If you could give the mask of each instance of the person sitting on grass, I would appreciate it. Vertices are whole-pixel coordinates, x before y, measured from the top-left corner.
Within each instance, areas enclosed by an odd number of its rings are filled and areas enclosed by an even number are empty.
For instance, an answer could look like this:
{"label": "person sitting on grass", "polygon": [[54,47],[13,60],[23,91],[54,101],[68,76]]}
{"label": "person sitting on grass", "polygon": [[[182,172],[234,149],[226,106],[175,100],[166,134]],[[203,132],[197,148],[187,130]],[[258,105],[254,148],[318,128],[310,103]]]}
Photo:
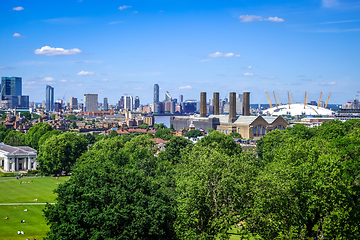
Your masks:
{"label": "person sitting on grass", "polygon": [[25,223],[25,220],[21,220],[21,223]]}
{"label": "person sitting on grass", "polygon": [[5,219],[4,217],[5,220],[9,219],[9,217],[7,215]]}
{"label": "person sitting on grass", "polygon": [[22,232],[18,231],[18,235]]}
{"label": "person sitting on grass", "polygon": [[23,210],[26,211],[28,211],[28,209]]}

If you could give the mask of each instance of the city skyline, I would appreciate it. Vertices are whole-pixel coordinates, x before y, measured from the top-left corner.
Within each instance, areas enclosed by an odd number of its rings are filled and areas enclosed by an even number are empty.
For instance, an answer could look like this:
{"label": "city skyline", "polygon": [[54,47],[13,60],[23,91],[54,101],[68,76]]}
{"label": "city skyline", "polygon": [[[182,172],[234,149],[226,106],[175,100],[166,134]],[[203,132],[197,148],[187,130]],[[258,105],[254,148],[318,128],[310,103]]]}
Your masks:
{"label": "city skyline", "polygon": [[325,96],[332,91],[330,103],[343,103],[356,97],[360,71],[357,66],[359,47],[357,42],[360,32],[360,1],[325,0],[288,2],[248,1],[226,1],[221,3],[213,1],[152,2],[106,1],[100,5],[91,0],[62,2],[60,6],[52,2],[4,1],[0,3],[0,20],[6,23],[0,26],[0,42],[2,55],[7,57],[0,60],[0,76],[5,77],[23,77],[23,95],[30,95],[30,101],[41,102],[45,99],[45,88],[47,84],[55,88],[55,99],[77,97],[80,103],[85,93],[98,94],[99,99],[108,98],[109,104],[115,104],[126,94],[139,97],[142,104],[152,103],[154,83],[160,84],[159,95],[164,96],[166,90],[173,96],[183,95],[185,99],[199,99],[200,92],[220,92],[220,98],[228,97],[229,92],[251,92],[251,103],[267,103],[266,92],[278,92],[282,102],[287,102],[287,91],[294,93],[294,102],[302,102],[305,90],[310,94],[309,99],[317,101],[321,91]]}

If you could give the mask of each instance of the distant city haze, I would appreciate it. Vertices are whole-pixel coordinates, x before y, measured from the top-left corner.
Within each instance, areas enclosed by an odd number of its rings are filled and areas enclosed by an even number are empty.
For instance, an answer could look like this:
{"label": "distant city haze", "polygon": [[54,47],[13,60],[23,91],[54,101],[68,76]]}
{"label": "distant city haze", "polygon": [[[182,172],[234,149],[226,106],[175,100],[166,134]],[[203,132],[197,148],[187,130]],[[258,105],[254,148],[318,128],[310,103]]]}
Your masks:
{"label": "distant city haze", "polygon": [[183,95],[183,100],[200,100],[200,92],[207,92],[208,100],[214,92],[219,92],[220,99],[229,98],[229,93],[251,92],[250,103],[267,103],[266,92],[277,92],[281,102],[287,103],[287,92],[293,93],[294,102],[304,102],[304,92],[309,92],[309,101],[318,101],[321,91],[325,97],[331,92],[330,103],[344,103],[358,97],[360,75],[359,58],[360,20],[359,16],[360,2],[347,0],[302,0],[289,3],[269,1],[159,1],[155,2],[141,1],[126,4],[132,7],[123,7],[125,3],[110,1],[99,2],[91,1],[65,1],[59,2],[18,0],[20,1],[0,1],[0,46],[1,52],[0,77],[21,77],[23,84],[22,94],[29,97],[30,101],[40,103],[46,99],[46,85],[54,88],[54,102],[59,99],[69,102],[71,97],[77,98],[78,105],[84,103],[84,94],[98,94],[98,101],[102,103],[105,97],[108,104],[117,104],[121,96],[138,96],[141,104],[154,103],[154,83],[159,85],[159,101],[164,101],[166,90],[173,99]]}

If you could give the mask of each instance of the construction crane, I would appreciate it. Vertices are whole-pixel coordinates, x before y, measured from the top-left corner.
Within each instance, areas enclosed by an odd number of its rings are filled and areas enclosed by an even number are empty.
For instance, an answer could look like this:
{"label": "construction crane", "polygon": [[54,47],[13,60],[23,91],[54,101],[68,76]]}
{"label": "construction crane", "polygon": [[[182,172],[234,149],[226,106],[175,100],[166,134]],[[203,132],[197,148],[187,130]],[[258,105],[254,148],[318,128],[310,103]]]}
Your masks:
{"label": "construction crane", "polygon": [[326,108],[328,104],[331,93],[330,91],[328,98],[327,97],[327,101],[325,107]]}
{"label": "construction crane", "polygon": [[307,92],[305,92],[304,103],[304,110],[305,108],[307,96]]}
{"label": "construction crane", "polygon": [[293,94],[291,92],[291,104],[293,104]]}
{"label": "construction crane", "polygon": [[269,104],[270,108],[273,108],[270,97],[268,92],[266,92],[267,97]]}
{"label": "construction crane", "polygon": [[276,99],[275,92],[273,92],[274,97],[276,106],[276,108],[278,108],[278,104]]}
{"label": "construction crane", "polygon": [[276,93],[277,95],[278,103],[280,107],[281,105],[279,98],[278,93]]}
{"label": "construction crane", "polygon": [[318,109],[320,105],[322,95],[322,91],[320,94],[320,96],[317,108]]}

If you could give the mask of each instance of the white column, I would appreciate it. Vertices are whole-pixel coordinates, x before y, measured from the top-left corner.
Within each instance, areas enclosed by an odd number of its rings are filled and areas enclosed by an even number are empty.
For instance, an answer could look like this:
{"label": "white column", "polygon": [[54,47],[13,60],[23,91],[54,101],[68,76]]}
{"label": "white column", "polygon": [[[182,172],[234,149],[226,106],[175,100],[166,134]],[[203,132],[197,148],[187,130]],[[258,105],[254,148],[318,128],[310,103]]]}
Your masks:
{"label": "white column", "polygon": [[27,164],[28,162],[27,157],[24,157],[24,170],[27,170],[28,169]]}
{"label": "white column", "polygon": [[31,161],[29,155],[27,158],[27,169],[31,169]]}
{"label": "white column", "polygon": [[12,161],[13,162],[12,165],[12,171],[15,171],[16,163],[15,158],[13,158]]}
{"label": "white column", "polygon": [[15,171],[19,171],[18,170],[19,165],[18,167],[18,161],[17,157],[14,158],[15,164]]}

